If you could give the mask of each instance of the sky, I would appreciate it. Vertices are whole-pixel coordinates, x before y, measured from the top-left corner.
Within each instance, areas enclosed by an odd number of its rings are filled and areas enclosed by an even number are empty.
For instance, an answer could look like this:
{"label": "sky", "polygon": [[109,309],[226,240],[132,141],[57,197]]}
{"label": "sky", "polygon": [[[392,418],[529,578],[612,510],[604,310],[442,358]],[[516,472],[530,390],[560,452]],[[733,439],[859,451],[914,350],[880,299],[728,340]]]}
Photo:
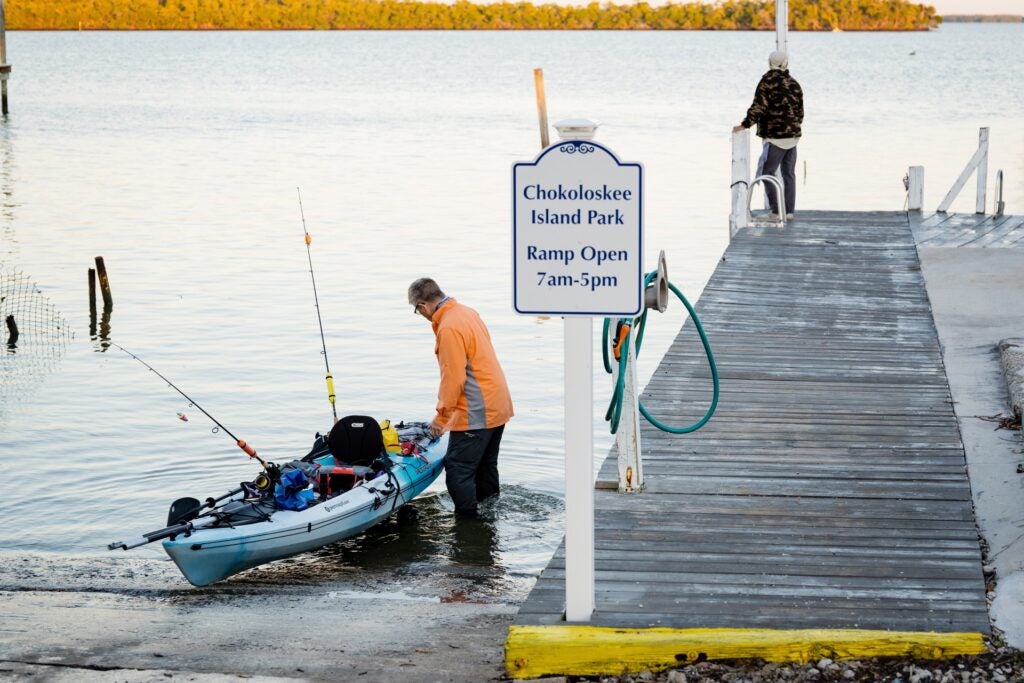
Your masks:
{"label": "sky", "polygon": [[1024,0],[914,0],[919,2],[933,6],[939,14],[1005,14],[1024,15]]}

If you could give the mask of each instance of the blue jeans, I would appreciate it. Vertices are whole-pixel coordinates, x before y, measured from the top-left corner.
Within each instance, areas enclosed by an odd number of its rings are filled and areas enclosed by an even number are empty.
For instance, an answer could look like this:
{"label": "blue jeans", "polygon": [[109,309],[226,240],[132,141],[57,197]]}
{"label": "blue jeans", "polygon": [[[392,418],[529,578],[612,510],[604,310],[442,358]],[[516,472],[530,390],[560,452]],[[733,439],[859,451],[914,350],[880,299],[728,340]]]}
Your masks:
{"label": "blue jeans", "polygon": [[456,514],[473,517],[477,516],[477,507],[479,502],[499,493],[500,489],[497,462],[504,425],[494,428],[451,432],[445,459],[446,481],[447,488],[454,503]]}

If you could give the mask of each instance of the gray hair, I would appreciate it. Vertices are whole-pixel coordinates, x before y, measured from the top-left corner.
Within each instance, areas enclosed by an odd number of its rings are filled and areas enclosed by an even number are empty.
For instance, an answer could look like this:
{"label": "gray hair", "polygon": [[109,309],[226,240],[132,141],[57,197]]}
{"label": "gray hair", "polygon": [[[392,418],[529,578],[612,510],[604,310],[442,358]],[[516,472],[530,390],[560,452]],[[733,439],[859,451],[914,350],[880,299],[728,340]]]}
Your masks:
{"label": "gray hair", "polygon": [[430,278],[419,278],[412,283],[408,289],[408,301],[412,305],[422,302],[427,302],[444,297],[445,295],[436,282]]}

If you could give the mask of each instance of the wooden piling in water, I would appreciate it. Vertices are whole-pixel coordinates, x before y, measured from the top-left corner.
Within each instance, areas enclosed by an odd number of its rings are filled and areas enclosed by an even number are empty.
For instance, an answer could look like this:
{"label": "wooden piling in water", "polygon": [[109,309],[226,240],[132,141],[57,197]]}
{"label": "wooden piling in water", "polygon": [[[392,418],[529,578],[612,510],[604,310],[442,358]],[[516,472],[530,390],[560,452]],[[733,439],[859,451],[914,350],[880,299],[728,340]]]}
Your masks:
{"label": "wooden piling in water", "polygon": [[534,72],[536,96],[538,111],[541,140],[542,149],[546,149],[550,144],[549,133],[549,129],[544,88],[543,71],[541,68],[535,68]]}
{"label": "wooden piling in water", "polygon": [[89,300],[90,318],[90,336],[95,338],[96,332],[97,313],[96,300],[96,271],[92,268],[88,268],[88,275]]}
{"label": "wooden piling in water", "polygon": [[6,46],[6,28],[4,0],[0,0],[0,110],[5,117],[9,113],[7,85],[8,77],[12,67],[7,63]]}
{"label": "wooden piling in water", "polygon": [[8,347],[13,348],[16,344],[20,334],[15,319],[13,315],[8,315],[5,320],[9,334],[7,342]]}
{"label": "wooden piling in water", "polygon": [[102,256],[95,257],[96,269],[98,276],[101,291],[104,302],[104,309],[112,308],[113,302],[108,278],[103,258]]}

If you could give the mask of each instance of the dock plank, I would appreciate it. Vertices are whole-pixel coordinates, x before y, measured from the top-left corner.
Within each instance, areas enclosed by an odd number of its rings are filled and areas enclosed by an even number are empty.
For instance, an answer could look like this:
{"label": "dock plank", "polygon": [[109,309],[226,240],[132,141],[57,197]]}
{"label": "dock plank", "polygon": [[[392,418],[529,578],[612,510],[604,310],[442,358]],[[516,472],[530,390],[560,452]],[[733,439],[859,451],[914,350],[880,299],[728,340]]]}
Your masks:
{"label": "dock plank", "polygon": [[[895,212],[804,212],[786,227],[741,230],[727,249],[696,306],[715,353],[721,385],[718,413],[694,434],[675,435],[641,424],[646,491],[631,496],[600,488],[595,493],[596,626],[624,627],[874,628],[907,631],[989,631],[981,558],[963,449],[917,253],[919,240],[983,248],[1017,238],[1018,220],[949,215],[916,216]],[[710,372],[691,320],[687,320],[655,370],[640,400],[664,423],[684,425],[701,418],[710,399]],[[564,624],[565,546],[558,549],[518,614],[518,624]],[[615,448],[599,469],[599,485],[617,481]]]}

